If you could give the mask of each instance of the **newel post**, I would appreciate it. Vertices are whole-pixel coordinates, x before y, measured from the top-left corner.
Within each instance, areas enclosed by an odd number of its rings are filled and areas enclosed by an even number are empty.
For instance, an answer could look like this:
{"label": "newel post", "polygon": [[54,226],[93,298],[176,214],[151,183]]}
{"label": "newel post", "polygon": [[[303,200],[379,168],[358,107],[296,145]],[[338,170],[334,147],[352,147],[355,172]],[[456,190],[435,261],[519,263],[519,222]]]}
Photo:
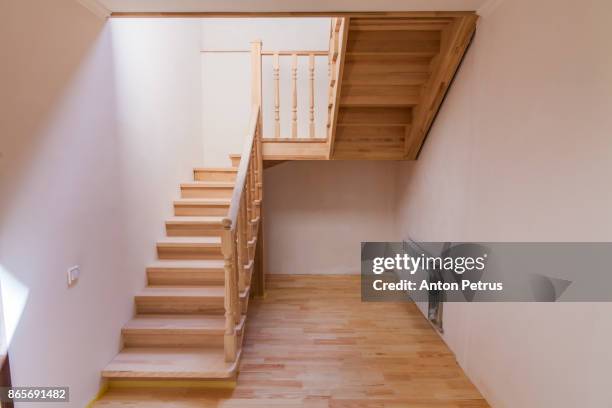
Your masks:
{"label": "newel post", "polygon": [[261,106],[262,98],[262,57],[261,53],[262,49],[262,40],[256,40],[251,43],[251,58],[252,80],[252,91],[251,95],[252,99],[252,105],[257,106]]}

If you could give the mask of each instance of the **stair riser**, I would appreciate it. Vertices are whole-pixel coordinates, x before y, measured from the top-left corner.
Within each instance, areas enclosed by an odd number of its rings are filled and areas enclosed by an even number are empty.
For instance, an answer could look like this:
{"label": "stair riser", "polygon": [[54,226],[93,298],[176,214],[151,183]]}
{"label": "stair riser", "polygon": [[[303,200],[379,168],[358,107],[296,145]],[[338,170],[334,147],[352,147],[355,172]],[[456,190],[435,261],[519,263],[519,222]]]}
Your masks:
{"label": "stair riser", "polygon": [[197,181],[222,181],[233,182],[236,177],[236,172],[223,172],[217,171],[195,170],[194,173],[194,179]]}
{"label": "stair riser", "polygon": [[152,297],[142,296],[135,299],[137,312],[140,314],[193,314],[197,313],[216,314],[224,314],[224,302],[222,297],[216,298],[188,297],[162,297],[158,296]]}
{"label": "stair riser", "polygon": [[229,205],[178,205],[174,204],[174,214],[177,216],[226,216],[228,213]]}
{"label": "stair riser", "polygon": [[227,187],[181,187],[181,197],[184,198],[231,198],[233,190],[233,188]]}
{"label": "stair riser", "polygon": [[174,224],[166,223],[166,232],[168,236],[220,236],[222,230],[221,225],[210,225],[188,224]]}
{"label": "stair riser", "polygon": [[147,269],[148,284],[152,286],[220,286],[224,285],[224,271],[222,270],[206,271],[190,270],[156,269]]}
{"label": "stair riser", "polygon": [[200,260],[219,259],[223,259],[220,247],[208,247],[178,246],[166,246],[158,245],[157,249],[158,257],[159,259],[180,260]]}
{"label": "stair riser", "polygon": [[223,347],[223,333],[218,333],[194,330],[183,330],[179,332],[151,330],[124,330],[123,335],[124,347]]}

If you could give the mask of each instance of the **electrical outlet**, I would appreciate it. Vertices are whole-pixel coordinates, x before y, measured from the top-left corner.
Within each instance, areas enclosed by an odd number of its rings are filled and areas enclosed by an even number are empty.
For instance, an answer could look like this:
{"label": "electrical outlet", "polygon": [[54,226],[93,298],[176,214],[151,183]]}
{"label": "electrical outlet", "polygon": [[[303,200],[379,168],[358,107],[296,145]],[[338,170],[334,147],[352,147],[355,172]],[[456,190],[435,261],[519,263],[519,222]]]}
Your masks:
{"label": "electrical outlet", "polygon": [[75,285],[79,278],[80,274],[80,268],[79,266],[75,266],[71,268],[68,271],[67,275],[68,287],[71,287]]}

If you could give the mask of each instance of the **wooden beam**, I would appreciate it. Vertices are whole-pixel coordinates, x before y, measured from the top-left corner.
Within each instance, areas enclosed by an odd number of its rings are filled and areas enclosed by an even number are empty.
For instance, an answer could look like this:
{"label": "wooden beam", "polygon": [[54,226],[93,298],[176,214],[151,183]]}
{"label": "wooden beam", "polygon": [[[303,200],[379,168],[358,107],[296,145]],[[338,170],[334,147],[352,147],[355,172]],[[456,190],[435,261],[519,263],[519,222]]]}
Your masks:
{"label": "wooden beam", "polygon": [[340,103],[342,80],[343,75],[348,37],[350,22],[350,18],[346,17],[342,25],[340,34],[341,36],[340,42],[339,59],[337,73],[335,76],[336,80],[334,91],[333,100],[334,101],[330,116],[330,127],[328,139],[328,150],[327,157],[329,160],[333,156],[335,132],[336,132],[337,118]]}
{"label": "wooden beam", "polygon": [[437,113],[448,88],[473,35],[476,27],[477,15],[468,15],[459,18],[449,27],[445,35],[440,54],[434,59],[435,67],[431,76],[424,86],[421,99],[413,114],[413,125],[407,132],[404,149],[404,158],[410,160],[415,160]]}
{"label": "wooden beam", "polygon": [[381,18],[404,17],[460,17],[464,16],[475,15],[476,11],[365,11],[361,12],[347,11],[336,11],[318,12],[319,11],[268,12],[207,12],[203,11],[197,12],[155,12],[133,11],[116,11],[111,13],[111,18],[245,18],[268,17],[364,17]]}

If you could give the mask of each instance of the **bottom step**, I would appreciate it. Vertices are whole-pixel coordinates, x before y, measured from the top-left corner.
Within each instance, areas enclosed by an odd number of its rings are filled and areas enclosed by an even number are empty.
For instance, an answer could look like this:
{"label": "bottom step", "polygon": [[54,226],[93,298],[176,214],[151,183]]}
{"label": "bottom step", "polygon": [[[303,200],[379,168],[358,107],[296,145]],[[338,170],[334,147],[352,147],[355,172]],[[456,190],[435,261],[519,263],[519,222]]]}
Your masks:
{"label": "bottom step", "polygon": [[[225,316],[195,315],[182,315],[137,315],[123,327],[122,331],[124,346],[128,348],[140,348],[163,347],[175,348],[182,347],[223,347],[225,320]],[[236,327],[236,335],[241,336],[244,328],[246,316],[242,314],[240,323]]]}
{"label": "bottom step", "polygon": [[102,372],[103,377],[109,379],[168,380],[178,380],[182,379],[191,380],[226,379],[235,377],[240,358],[240,354],[235,362],[225,362],[223,348],[193,348],[189,349],[173,348],[126,348],[120,352]]}

